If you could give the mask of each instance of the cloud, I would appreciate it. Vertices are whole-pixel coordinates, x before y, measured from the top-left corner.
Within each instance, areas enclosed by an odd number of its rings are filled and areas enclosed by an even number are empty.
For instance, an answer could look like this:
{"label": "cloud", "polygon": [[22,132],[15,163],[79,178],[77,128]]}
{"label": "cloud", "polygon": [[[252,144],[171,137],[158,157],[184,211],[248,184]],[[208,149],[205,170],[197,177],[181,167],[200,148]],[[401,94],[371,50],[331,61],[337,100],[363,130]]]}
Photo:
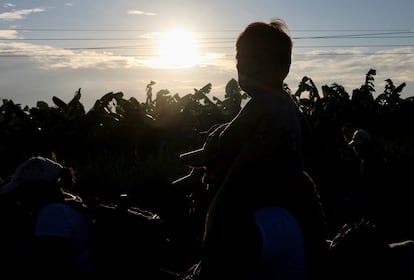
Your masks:
{"label": "cloud", "polygon": [[0,28],[0,39],[13,39],[17,38],[17,31],[15,30],[1,30]]}
{"label": "cloud", "polygon": [[[215,96],[222,99],[224,95],[226,83],[232,78],[237,78],[233,57],[227,57],[217,54],[208,55],[227,62],[228,66],[224,67],[218,64],[181,69],[156,69],[143,66],[133,57],[119,56],[109,53],[101,53],[90,51],[77,52],[67,49],[61,49],[18,42],[6,44],[0,42],[0,57],[6,51],[11,54],[24,56],[4,60],[0,81],[2,86],[3,98],[10,98],[18,103],[27,104],[34,104],[39,100],[51,101],[53,94],[69,101],[73,96],[73,91],[81,87],[83,95],[82,102],[86,108],[90,108],[97,98],[110,91],[123,91],[126,97],[133,96],[144,102],[146,84],[151,80],[155,80],[157,84],[153,90],[169,89],[171,93],[178,93],[182,96],[188,93],[192,93],[194,88],[200,88],[209,82],[213,83],[213,89],[209,97]],[[412,95],[414,83],[414,58],[413,54],[404,55],[400,53],[414,53],[414,48],[408,48],[374,52],[370,56],[359,51],[359,55],[311,56],[302,54],[294,58],[288,83],[293,92],[304,75],[313,79],[319,90],[321,86],[336,83],[343,86],[350,95],[353,89],[358,88],[364,83],[366,74],[370,68],[376,68],[375,85],[377,94],[382,92],[385,84],[384,80],[390,78],[397,85],[407,81],[407,86],[403,91],[402,97]],[[20,81],[24,77],[24,84]]]}
{"label": "cloud", "polygon": [[131,15],[141,15],[152,16],[156,15],[156,13],[148,12],[146,12],[138,10],[128,10],[127,13]]}
{"label": "cloud", "polygon": [[0,40],[0,54],[2,57],[27,58],[36,63],[37,67],[44,70],[51,69],[60,69],[64,68],[71,69],[102,69],[129,68],[143,65],[133,57],[121,55],[117,55],[107,52],[101,53],[87,50],[81,51],[76,51],[69,49],[64,49],[48,46],[17,42],[10,42],[2,43]]}
{"label": "cloud", "polygon": [[313,51],[294,54],[288,85],[292,87],[298,85],[303,76],[307,76],[313,79],[319,89],[323,85],[330,85],[334,83],[342,85],[350,93],[353,89],[358,88],[364,83],[366,73],[372,68],[377,70],[377,74],[375,78],[377,91],[381,90],[384,84],[383,80],[390,78],[396,84],[404,82],[410,83],[414,82],[414,52],[414,48],[409,47],[405,48],[398,48],[386,50],[365,52],[361,49],[339,49],[327,51]]}
{"label": "cloud", "polygon": [[16,7],[16,5],[11,3],[4,3],[3,6],[5,8]]}
{"label": "cloud", "polygon": [[333,55],[358,55],[362,54],[361,50],[357,49],[337,49],[333,50],[315,50],[304,53],[309,56],[317,56],[328,55],[326,56]]}
{"label": "cloud", "polygon": [[10,12],[0,13],[0,20],[12,21],[15,20],[22,19],[28,15],[32,14],[33,13],[44,12],[45,10],[41,8],[35,8],[33,9],[27,9],[17,10]]}
{"label": "cloud", "polygon": [[74,6],[74,3],[68,2],[66,3],[65,4],[65,5],[70,7]]}

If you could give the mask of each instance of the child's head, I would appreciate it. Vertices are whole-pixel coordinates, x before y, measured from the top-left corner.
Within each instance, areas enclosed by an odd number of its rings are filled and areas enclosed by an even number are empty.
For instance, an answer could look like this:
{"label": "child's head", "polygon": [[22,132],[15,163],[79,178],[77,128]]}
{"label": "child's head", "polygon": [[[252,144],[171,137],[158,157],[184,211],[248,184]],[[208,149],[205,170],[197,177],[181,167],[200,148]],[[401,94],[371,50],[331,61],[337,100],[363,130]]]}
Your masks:
{"label": "child's head", "polygon": [[275,80],[282,85],[284,80],[289,72],[291,62],[292,40],[288,34],[286,25],[282,21],[278,20],[269,23],[259,22],[254,22],[248,25],[245,29],[239,36],[236,43],[236,55],[240,86],[247,92],[266,90],[265,86],[269,87],[268,83]]}

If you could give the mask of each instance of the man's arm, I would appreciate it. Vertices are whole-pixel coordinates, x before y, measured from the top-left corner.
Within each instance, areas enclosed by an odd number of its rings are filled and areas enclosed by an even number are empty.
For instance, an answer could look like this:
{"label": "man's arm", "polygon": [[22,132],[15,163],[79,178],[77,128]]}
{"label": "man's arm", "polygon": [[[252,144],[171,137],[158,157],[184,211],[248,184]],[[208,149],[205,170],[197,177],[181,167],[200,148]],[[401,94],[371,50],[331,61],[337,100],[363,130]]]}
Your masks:
{"label": "man's arm", "polygon": [[228,155],[237,155],[256,129],[262,115],[263,109],[259,103],[256,99],[251,99],[240,111],[238,114],[229,124],[223,131],[220,136],[219,144],[221,152]]}

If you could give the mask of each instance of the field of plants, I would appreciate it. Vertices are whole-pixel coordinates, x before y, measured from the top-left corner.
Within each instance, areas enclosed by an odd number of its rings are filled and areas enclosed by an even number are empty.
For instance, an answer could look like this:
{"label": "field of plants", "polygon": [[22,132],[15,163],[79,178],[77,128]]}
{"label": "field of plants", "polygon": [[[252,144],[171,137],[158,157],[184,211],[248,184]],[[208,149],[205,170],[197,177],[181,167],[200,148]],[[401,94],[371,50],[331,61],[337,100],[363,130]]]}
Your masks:
{"label": "field of plants", "polygon": [[[81,89],[76,91],[72,100],[66,102],[54,96],[51,104],[40,100],[34,108],[24,107],[4,98],[0,107],[0,177],[4,178],[12,174],[18,163],[32,155],[44,155],[74,168],[78,183],[76,191],[85,196],[98,196],[109,201],[123,193],[128,193],[136,205],[172,216],[179,210],[184,194],[170,183],[189,172],[188,167],[179,162],[179,154],[201,146],[205,138],[204,131],[214,124],[230,121],[249,97],[239,89],[237,80],[230,80],[226,86],[224,100],[211,96],[211,83],[184,96],[173,95],[166,89],[153,93],[154,82],[150,82],[146,87],[147,97],[145,102],[131,98],[126,100],[121,92],[111,92],[104,94],[87,113],[81,101]],[[305,153],[307,170],[317,184],[328,208],[331,200],[355,179],[358,163],[353,151],[347,144],[356,128],[366,128],[379,141],[388,157],[394,161],[403,172],[411,170],[414,157],[414,125],[414,97],[400,98],[406,83],[395,86],[391,79],[386,80],[385,88],[381,91],[375,88],[375,70],[371,68],[366,75],[365,84],[349,93],[339,84],[323,85],[319,90],[310,78],[304,76],[296,92],[292,92],[286,84],[286,89],[290,92],[303,112],[309,127],[306,137]]]}

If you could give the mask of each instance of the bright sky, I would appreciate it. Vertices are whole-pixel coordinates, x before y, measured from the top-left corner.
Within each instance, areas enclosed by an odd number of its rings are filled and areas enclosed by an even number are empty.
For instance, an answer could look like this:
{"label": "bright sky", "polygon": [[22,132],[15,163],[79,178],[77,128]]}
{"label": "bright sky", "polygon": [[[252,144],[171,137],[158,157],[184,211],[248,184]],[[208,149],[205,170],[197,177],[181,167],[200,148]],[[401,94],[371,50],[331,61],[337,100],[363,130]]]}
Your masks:
{"label": "bright sky", "polygon": [[126,98],[133,97],[145,102],[145,87],[152,80],[156,82],[152,91],[167,89],[173,94],[178,93],[182,96],[211,82],[213,86],[211,96],[223,97],[226,83],[237,76],[235,69],[234,44],[237,36],[251,21],[268,21],[274,18],[282,18],[288,26],[294,42],[293,61],[290,73],[286,81],[291,89],[295,91],[303,75],[312,78],[319,89],[324,85],[340,84],[350,93],[364,83],[365,75],[371,67],[377,70],[375,81],[377,93],[382,93],[385,84],[384,80],[389,78],[397,85],[406,82],[402,97],[414,96],[414,0],[379,1],[375,0],[207,0],[154,0],[148,1],[116,0],[81,0],[67,1],[45,0],[11,0],[0,2],[0,99],[7,98],[23,105],[34,106],[39,99],[52,105],[52,97],[56,96],[68,103],[78,88],[82,88],[82,102],[88,110],[98,98],[111,91],[115,92],[122,91]]}

